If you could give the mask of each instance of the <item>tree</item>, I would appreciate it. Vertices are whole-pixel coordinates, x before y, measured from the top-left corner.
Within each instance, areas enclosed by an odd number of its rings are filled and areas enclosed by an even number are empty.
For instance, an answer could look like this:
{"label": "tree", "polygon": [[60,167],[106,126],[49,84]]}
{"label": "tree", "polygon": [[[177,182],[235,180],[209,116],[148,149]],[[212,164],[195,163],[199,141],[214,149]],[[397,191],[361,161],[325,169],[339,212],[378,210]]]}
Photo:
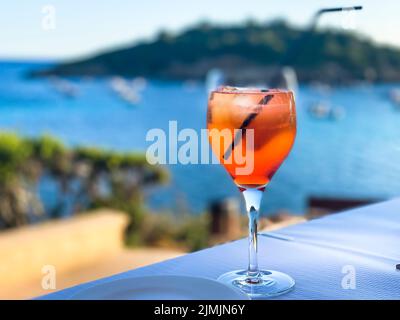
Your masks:
{"label": "tree", "polygon": [[33,217],[43,215],[45,208],[38,189],[39,182],[45,178],[55,182],[58,190],[55,205],[46,213],[51,217],[57,217],[69,210],[73,213],[100,206],[107,206],[123,210],[131,216],[131,229],[137,229],[143,216],[143,192],[145,188],[168,181],[168,176],[165,170],[158,166],[149,165],[143,155],[138,153],[121,153],[93,148],[79,147],[70,149],[65,147],[61,142],[49,136],[45,136],[37,138],[23,138],[11,133],[0,133],[0,228],[7,228],[16,227],[29,223]]}

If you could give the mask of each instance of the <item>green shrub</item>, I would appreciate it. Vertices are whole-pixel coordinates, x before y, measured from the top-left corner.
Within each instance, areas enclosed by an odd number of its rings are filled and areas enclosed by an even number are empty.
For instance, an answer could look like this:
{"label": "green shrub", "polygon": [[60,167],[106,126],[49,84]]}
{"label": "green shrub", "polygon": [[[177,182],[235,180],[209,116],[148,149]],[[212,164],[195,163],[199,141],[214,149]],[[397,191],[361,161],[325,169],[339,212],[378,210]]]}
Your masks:
{"label": "green shrub", "polygon": [[62,142],[48,135],[36,138],[24,138],[12,133],[0,132],[0,228],[10,228],[29,223],[29,216],[33,213],[38,214],[43,212],[43,205],[37,191],[38,183],[42,177],[47,176],[57,182],[60,196],[52,212],[48,212],[50,216],[59,216],[59,212],[66,211],[66,198],[73,201],[73,211],[81,211],[100,206],[106,206],[127,212],[131,219],[131,230],[137,230],[143,221],[144,211],[144,201],[142,191],[146,187],[163,183],[169,180],[164,168],[149,165],[142,153],[123,153],[89,147],[67,148]]}
{"label": "green shrub", "polygon": [[208,246],[208,220],[206,215],[195,216],[183,215],[174,215],[168,212],[150,213],[146,209],[143,189],[152,186],[167,182],[169,178],[168,172],[162,167],[149,165],[143,153],[122,153],[91,147],[68,148],[60,141],[49,135],[36,138],[24,138],[12,133],[0,132],[0,228],[12,228],[29,223],[31,214],[39,215],[43,213],[43,205],[37,190],[40,179],[46,175],[57,182],[60,195],[57,203],[48,215],[58,218],[66,208],[65,199],[73,200],[73,212],[79,212],[94,208],[105,207],[121,210],[129,216],[130,220],[126,233],[126,244],[132,246],[142,245],[178,247],[182,249],[195,250]]}

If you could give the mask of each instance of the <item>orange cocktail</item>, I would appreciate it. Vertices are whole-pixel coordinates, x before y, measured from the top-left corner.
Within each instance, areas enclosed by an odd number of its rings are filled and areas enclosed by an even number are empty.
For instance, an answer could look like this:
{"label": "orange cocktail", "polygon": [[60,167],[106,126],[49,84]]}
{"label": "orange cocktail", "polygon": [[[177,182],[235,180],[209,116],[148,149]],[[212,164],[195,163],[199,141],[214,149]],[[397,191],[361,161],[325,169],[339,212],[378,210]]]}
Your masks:
{"label": "orange cocktail", "polygon": [[260,204],[264,189],[289,153],[294,143],[296,132],[296,115],[294,98],[292,92],[274,89],[266,90],[243,88],[222,87],[210,94],[207,115],[207,124],[209,132],[209,139],[214,153],[230,175],[244,196],[249,219],[249,262],[247,270],[237,270],[226,273],[219,277],[220,281],[238,288],[253,298],[262,298],[276,296],[287,292],[293,288],[295,283],[291,277],[281,272],[270,270],[263,270],[258,268],[257,252],[257,228]]}
{"label": "orange cocktail", "polygon": [[[214,152],[238,186],[244,188],[265,187],[290,151],[294,142],[296,133],[296,118],[294,98],[292,93],[287,91],[273,90],[264,91],[253,89],[232,90],[222,89],[211,93],[208,106],[207,124],[210,133],[209,138]],[[241,174],[237,169],[244,166],[239,160],[234,150],[240,146],[244,158],[253,160],[253,171],[248,174]],[[253,130],[254,148],[248,148],[246,141],[246,130]],[[229,130],[230,136],[219,134],[224,130]],[[235,129],[243,131],[235,135]],[[224,139],[229,141],[221,141]]]}

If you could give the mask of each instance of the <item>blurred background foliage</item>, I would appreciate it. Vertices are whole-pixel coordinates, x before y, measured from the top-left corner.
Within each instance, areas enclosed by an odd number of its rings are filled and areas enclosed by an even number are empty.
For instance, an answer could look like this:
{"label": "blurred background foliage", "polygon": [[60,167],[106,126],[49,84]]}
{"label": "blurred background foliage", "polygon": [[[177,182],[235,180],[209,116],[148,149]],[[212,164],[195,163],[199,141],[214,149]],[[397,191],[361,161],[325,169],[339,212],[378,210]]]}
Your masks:
{"label": "blurred background foliage", "polygon": [[[161,167],[148,164],[143,153],[122,153],[94,148],[81,147],[69,148],[51,136],[47,135],[36,138],[23,138],[14,133],[0,132],[0,227],[4,229],[16,227],[37,221],[46,215],[51,218],[60,218],[69,206],[75,213],[99,207],[106,207],[120,210],[129,215],[130,221],[126,237],[128,245],[160,245],[164,244],[185,246],[190,249],[198,249],[206,244],[206,220],[202,217],[192,217],[186,216],[177,223],[171,215],[150,214],[143,203],[146,188],[167,182],[169,178],[167,171]],[[55,203],[50,210],[45,208],[39,192],[40,182],[44,178],[56,181],[58,191]]]}
{"label": "blurred background foliage", "polygon": [[[17,227],[47,218],[60,218],[68,210],[78,213],[92,209],[105,207],[120,210],[129,216],[130,222],[126,232],[126,243],[131,246],[143,245],[181,248],[187,250],[195,250],[205,247],[208,243],[208,215],[193,216],[183,213],[176,214],[168,213],[151,213],[145,206],[145,192],[150,187],[168,182],[168,172],[162,167],[148,164],[144,155],[140,153],[122,153],[94,148],[82,147],[69,148],[53,137],[48,135],[37,138],[25,138],[9,132],[0,132],[0,229]],[[49,209],[45,209],[39,190],[40,181],[45,178],[54,180],[57,184],[58,194],[55,204]]]}

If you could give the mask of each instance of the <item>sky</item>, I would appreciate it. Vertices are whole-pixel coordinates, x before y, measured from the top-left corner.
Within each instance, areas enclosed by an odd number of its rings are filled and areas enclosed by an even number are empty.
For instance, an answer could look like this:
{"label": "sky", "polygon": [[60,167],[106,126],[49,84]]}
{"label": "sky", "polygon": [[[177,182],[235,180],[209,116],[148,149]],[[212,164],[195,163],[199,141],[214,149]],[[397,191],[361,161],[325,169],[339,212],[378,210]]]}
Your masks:
{"label": "sky", "polygon": [[83,1],[63,0],[31,0],[27,1],[2,1],[0,12],[0,58],[23,59],[72,59],[88,55],[117,46],[125,46],[142,39],[150,39],[162,29],[177,32],[200,21],[207,21],[223,24],[240,23],[250,18],[265,22],[275,18],[284,18],[293,25],[302,26],[306,25],[315,11],[323,6],[327,7],[361,5],[365,8],[349,17],[343,14],[330,14],[321,18],[320,25],[340,28],[349,27],[372,38],[376,42],[400,46],[400,21],[397,16],[400,11],[400,1],[394,0],[383,1],[371,0],[323,0],[281,0],[277,1],[263,0],[230,1],[224,0],[113,0],[87,0]]}

